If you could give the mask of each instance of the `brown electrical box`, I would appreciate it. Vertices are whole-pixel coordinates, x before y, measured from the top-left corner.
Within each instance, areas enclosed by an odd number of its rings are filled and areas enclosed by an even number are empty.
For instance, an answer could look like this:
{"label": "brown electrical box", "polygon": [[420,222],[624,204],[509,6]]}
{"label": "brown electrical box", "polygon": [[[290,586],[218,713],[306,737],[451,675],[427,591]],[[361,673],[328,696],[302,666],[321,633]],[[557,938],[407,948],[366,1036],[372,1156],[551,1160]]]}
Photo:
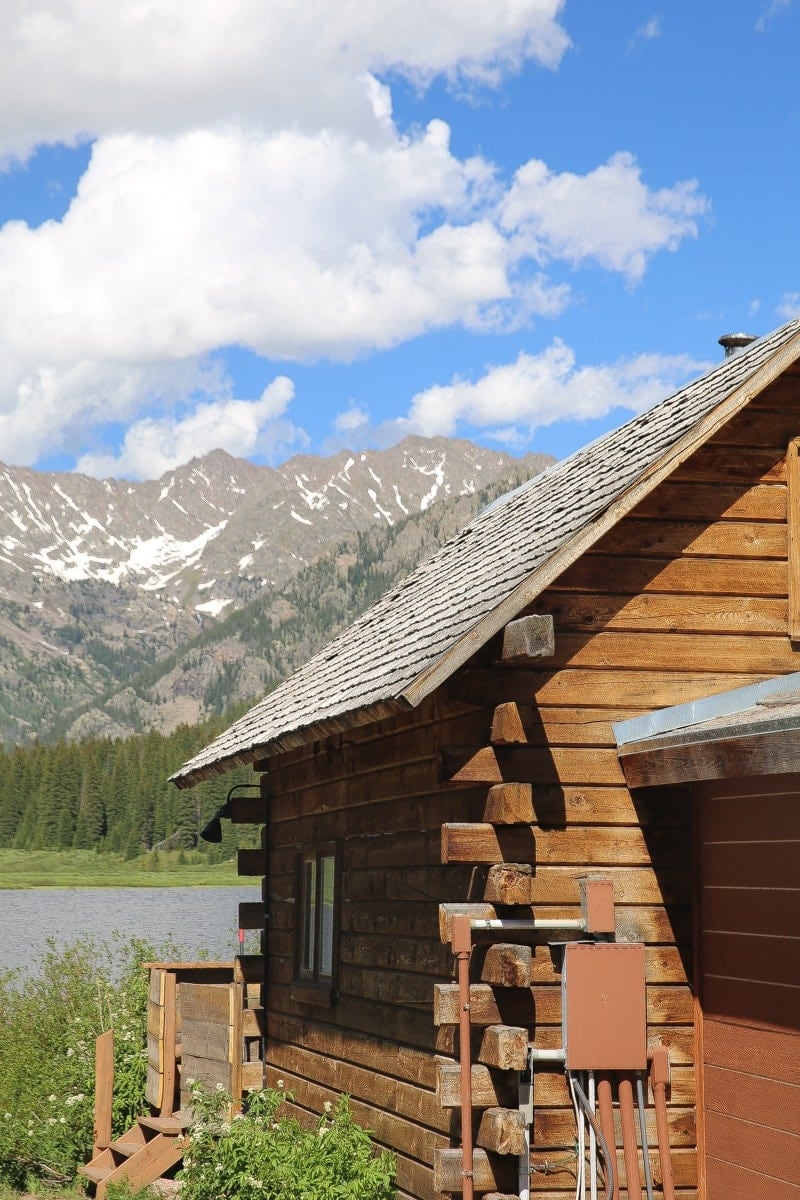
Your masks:
{"label": "brown electrical box", "polygon": [[575,942],[566,944],[562,979],[563,999],[563,1035],[567,1070],[645,1070],[647,1065],[645,967],[643,944],[594,943]]}
{"label": "brown electrical box", "polygon": [[615,933],[615,911],[613,882],[608,878],[596,876],[583,876],[579,880],[581,908],[587,934],[595,935]]}

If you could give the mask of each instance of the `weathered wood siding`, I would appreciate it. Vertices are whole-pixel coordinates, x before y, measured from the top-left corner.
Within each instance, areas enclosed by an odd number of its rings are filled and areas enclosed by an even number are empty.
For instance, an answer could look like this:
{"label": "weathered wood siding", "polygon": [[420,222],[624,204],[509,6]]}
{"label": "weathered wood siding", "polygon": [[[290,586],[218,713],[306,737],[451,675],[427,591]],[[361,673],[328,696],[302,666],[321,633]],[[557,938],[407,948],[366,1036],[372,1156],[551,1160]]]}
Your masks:
{"label": "weathered wood siding", "polygon": [[[556,654],[525,669],[501,667],[498,638],[414,714],[277,758],[271,764],[268,1074],[295,1092],[297,1106],[315,1113],[340,1090],[352,1093],[356,1115],[400,1156],[400,1195],[431,1197],[433,1151],[457,1142],[457,1118],[436,1103],[434,1053],[452,1057],[455,1047],[453,1026],[433,1024],[433,984],[452,978],[452,959],[436,928],[440,901],[529,905],[537,915],[577,915],[577,878],[589,868],[613,879],[620,912],[619,936],[646,941],[649,1036],[669,1044],[673,1065],[670,1113],[676,1186],[688,1200],[696,1185],[691,843],[689,797],[677,788],[630,795],[617,760],[611,722],[800,668],[800,657],[787,638],[786,445],[800,425],[800,387],[796,376],[782,379],[692,458],[561,578],[531,609],[555,618]],[[343,838],[339,1002],[328,1010],[302,1006],[292,999],[295,854],[300,845]],[[562,1076],[544,1072],[537,1083],[534,1163],[552,1168],[533,1177],[537,1195],[564,1197],[575,1188],[569,1156],[575,1135]],[[490,979],[472,1019],[495,1008],[526,1013],[535,1039],[548,1046],[560,1038],[559,973],[547,946],[531,955],[531,987],[504,988]],[[486,1106],[511,1103],[503,1073],[484,1070],[479,1079]],[[531,784],[526,813],[524,792],[499,797],[489,789],[501,782]],[[533,864],[528,876],[491,869],[502,862]],[[475,1056],[484,1054],[481,1028],[475,1028]],[[437,762],[456,783],[441,784]],[[439,1070],[440,1091],[446,1092],[450,1077]],[[447,1018],[445,991],[438,1019]]]}

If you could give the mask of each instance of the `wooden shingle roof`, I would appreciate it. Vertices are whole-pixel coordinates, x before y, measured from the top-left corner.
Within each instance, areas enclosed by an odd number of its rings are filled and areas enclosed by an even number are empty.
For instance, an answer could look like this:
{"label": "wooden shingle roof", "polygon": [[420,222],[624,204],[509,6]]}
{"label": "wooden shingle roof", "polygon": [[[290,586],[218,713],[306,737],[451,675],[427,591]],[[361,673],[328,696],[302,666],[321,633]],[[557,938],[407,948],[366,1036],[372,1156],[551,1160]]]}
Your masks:
{"label": "wooden shingle roof", "polygon": [[553,466],[483,512],[299,670],[172,776],[178,787],[186,787],[241,764],[419,704],[720,427],[800,357],[800,317],[759,340],[650,409]]}

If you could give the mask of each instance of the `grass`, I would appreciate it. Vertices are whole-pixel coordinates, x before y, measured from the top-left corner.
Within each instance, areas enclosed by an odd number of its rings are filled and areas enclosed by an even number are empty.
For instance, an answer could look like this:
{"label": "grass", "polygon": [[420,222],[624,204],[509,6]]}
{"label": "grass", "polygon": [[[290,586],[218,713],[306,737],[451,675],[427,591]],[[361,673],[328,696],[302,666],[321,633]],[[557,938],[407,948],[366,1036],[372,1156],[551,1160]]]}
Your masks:
{"label": "grass", "polygon": [[36,851],[0,849],[0,889],[16,889],[66,887],[90,887],[221,886],[242,884],[234,860],[210,865],[202,854],[190,851],[162,851],[141,856],[127,861],[118,855],[97,853],[90,850]]}
{"label": "grass", "polygon": [[0,1182],[0,1200],[86,1200],[86,1195],[84,1191],[72,1188],[66,1189],[44,1185],[38,1182],[38,1190],[20,1192]]}

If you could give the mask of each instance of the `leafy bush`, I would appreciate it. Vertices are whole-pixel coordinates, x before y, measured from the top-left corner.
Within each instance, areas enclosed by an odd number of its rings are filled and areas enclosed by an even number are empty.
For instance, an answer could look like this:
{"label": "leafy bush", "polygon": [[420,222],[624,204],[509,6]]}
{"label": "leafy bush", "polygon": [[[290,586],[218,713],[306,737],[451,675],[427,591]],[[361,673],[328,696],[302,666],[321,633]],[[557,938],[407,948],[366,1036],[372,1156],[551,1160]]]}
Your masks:
{"label": "leafy bush", "polygon": [[192,1107],[198,1121],[192,1126],[190,1147],[182,1173],[181,1200],[390,1200],[394,1195],[395,1159],[387,1152],[375,1154],[370,1135],[353,1121],[346,1095],[342,1097],[334,1111],[320,1118],[312,1129],[304,1129],[295,1119],[279,1112],[284,1100],[292,1098],[281,1090],[267,1089],[249,1094],[246,1112],[227,1120],[231,1099],[224,1091],[208,1092],[199,1084],[193,1090]]}
{"label": "leafy bush", "polygon": [[154,949],[140,940],[116,939],[100,945],[88,940],[62,949],[51,940],[38,976],[27,980],[11,972],[0,977],[0,1010],[4,1014],[0,1049],[0,1179],[21,1186],[29,1175],[44,1175],[51,1179],[70,1179],[77,1165],[90,1158],[93,1132],[94,1042],[102,1031],[113,1028],[115,1035],[115,1078],[112,1133],[116,1136],[129,1127],[144,1109],[146,1013],[148,979],[140,964],[154,956]]}

